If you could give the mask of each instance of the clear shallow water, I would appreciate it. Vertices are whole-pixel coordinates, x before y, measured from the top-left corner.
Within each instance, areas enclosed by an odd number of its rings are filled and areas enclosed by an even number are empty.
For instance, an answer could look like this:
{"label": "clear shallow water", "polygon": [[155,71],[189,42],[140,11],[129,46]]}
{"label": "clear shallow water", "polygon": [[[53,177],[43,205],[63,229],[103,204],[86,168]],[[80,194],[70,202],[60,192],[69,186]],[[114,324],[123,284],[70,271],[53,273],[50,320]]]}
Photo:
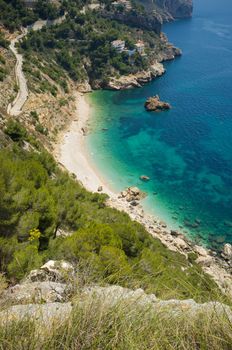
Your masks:
{"label": "clear shallow water", "polygon": [[[183,56],[165,65],[167,70],[165,75],[140,89],[133,89],[121,92],[99,91],[92,94],[89,101],[94,105],[94,115],[91,126],[93,131],[88,138],[88,145],[93,161],[109,184],[118,191],[129,185],[137,185],[149,194],[143,205],[152,213],[163,218],[175,227],[183,226],[183,230],[190,230],[190,235],[213,247],[225,242],[232,242],[232,2],[228,0],[195,0],[194,18],[165,25],[163,29],[170,41],[183,50]],[[146,98],[157,93],[162,99],[169,102],[173,107],[170,111],[158,114],[145,112],[143,105]],[[151,181],[145,183],[141,182],[138,177],[143,174],[149,176]]]}

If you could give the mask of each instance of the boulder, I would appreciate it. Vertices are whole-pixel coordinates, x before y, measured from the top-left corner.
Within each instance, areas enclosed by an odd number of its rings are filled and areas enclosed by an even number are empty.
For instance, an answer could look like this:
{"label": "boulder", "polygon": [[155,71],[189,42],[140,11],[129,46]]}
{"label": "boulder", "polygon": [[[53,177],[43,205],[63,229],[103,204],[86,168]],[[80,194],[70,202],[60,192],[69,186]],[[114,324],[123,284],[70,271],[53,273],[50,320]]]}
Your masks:
{"label": "boulder", "polygon": [[185,250],[189,248],[187,244],[184,240],[180,238],[176,238],[174,242],[174,243],[177,248]]}
{"label": "boulder", "polygon": [[226,243],[223,247],[222,254],[221,252],[222,257],[226,260],[232,261],[232,245],[228,243]]}
{"label": "boulder", "polygon": [[158,112],[170,109],[171,107],[169,103],[164,102],[160,101],[160,99],[158,95],[155,96],[151,97],[150,97],[147,99],[144,105],[145,109],[148,111],[154,111]]}
{"label": "boulder", "polygon": [[142,199],[146,196],[144,192],[142,192],[138,187],[132,186],[134,187],[130,187],[120,193],[120,195],[121,197],[126,199],[127,202],[138,201]]}
{"label": "boulder", "polygon": [[34,282],[38,281],[39,282],[46,281],[63,282],[68,280],[74,278],[75,273],[74,268],[69,262],[63,261],[64,260],[58,261],[50,260],[45,264],[38,269],[34,270],[31,271],[24,281],[25,282]]}

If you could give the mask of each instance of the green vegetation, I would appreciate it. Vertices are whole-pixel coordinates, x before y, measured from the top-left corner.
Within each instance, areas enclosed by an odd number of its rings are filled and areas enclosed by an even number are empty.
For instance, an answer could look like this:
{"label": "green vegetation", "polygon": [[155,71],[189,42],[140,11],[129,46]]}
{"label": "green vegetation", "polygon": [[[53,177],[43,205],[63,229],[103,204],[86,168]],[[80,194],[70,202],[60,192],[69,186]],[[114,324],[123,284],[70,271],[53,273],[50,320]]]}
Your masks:
{"label": "green vegetation", "polygon": [[0,350],[15,349],[68,350],[126,350],[216,350],[230,350],[232,341],[231,323],[225,314],[218,315],[209,312],[204,313],[199,311],[191,315],[181,312],[178,316],[167,307],[165,312],[154,312],[147,306],[142,306],[134,301],[120,301],[113,305],[95,297],[88,296],[84,298],[77,297],[77,303],[71,316],[67,319],[59,322],[59,320],[50,327],[46,325],[39,326],[38,322],[26,318],[19,322],[13,322],[5,327],[0,327]]}
{"label": "green vegetation", "polygon": [[6,67],[6,62],[5,58],[1,55],[0,56],[0,81],[3,81],[7,75],[8,73],[8,71]]}
{"label": "green vegetation", "polygon": [[63,9],[50,4],[45,0],[39,0],[36,5],[34,9],[32,10],[26,8],[24,2],[21,0],[0,0],[0,22],[7,28],[11,31],[18,29],[22,26],[26,26],[31,24],[39,18],[46,19],[53,19],[63,14]]}
{"label": "green vegetation", "polygon": [[9,42],[5,39],[4,35],[1,31],[0,29],[0,47],[7,48],[9,44]]}
{"label": "green vegetation", "polygon": [[[135,29],[101,17],[97,13],[89,12],[85,15],[75,12],[75,14],[70,14],[62,24],[46,28],[38,32],[31,32],[23,42],[22,47],[25,51],[26,56],[36,52],[39,55],[47,62],[56,62],[57,65],[67,72],[71,79],[77,81],[81,81],[88,76],[91,81],[98,80],[102,80],[117,73],[122,74],[134,73],[139,70],[147,68],[148,64],[148,60],[136,53],[131,60],[127,53],[118,53],[111,45],[112,41],[119,38],[125,40],[130,48],[131,42],[135,43],[137,35]],[[59,72],[56,72],[55,67],[50,64],[49,67],[41,67],[43,72],[48,74],[53,80],[57,81]],[[153,38],[153,43],[157,42],[157,37],[155,33],[150,33],[150,37]]]}
{"label": "green vegetation", "polygon": [[[65,259],[85,269],[88,264],[89,275],[92,282],[116,283],[133,288],[141,287],[147,291],[166,298],[177,297],[182,299],[192,297],[198,300],[207,300],[217,298],[218,290],[215,284],[191,258],[191,264],[183,255],[169,251],[162,245],[160,241],[152,238],[146,231],[143,226],[130,220],[129,215],[105,206],[106,196],[88,192],[66,173],[60,170],[50,155],[42,149],[18,122],[10,120],[4,132],[15,142],[11,148],[4,148],[0,150],[1,173],[0,178],[0,271],[7,272],[8,278],[19,280],[32,269],[38,267],[49,259]],[[32,147],[36,147],[34,151],[26,151],[21,148],[27,142],[31,142]],[[57,236],[60,230],[73,233],[70,237]],[[36,229],[39,234],[32,237],[31,232]],[[32,116],[36,118],[34,111]]]}

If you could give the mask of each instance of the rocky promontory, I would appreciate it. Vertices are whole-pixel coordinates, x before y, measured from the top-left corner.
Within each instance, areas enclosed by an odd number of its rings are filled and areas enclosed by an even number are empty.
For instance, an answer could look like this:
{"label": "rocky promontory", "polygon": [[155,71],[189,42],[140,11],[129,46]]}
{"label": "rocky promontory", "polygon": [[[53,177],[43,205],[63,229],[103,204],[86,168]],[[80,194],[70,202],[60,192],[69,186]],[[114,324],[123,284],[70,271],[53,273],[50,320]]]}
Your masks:
{"label": "rocky promontory", "polygon": [[144,105],[144,106],[147,111],[153,111],[158,112],[166,110],[169,110],[171,107],[169,103],[160,101],[160,99],[158,95],[155,96],[151,97],[150,97],[147,99]]}
{"label": "rocky promontory", "polygon": [[107,89],[114,90],[120,90],[127,89],[135,87],[142,87],[145,83],[149,82],[153,79],[160,76],[165,73],[165,71],[164,67],[161,63],[157,62],[155,62],[155,63],[151,65],[149,69],[147,71],[143,70],[138,72],[134,74],[124,75],[120,76],[119,78],[113,77],[110,79],[106,87]]}

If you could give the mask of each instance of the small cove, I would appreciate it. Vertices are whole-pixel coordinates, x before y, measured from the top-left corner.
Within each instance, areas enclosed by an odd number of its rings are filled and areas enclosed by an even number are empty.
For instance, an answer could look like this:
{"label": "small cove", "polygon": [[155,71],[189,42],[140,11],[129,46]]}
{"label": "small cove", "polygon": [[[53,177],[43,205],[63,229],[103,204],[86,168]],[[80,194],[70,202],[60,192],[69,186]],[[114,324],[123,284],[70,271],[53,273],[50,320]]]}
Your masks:
{"label": "small cove", "polygon": [[[170,41],[183,50],[183,56],[171,62],[165,63],[166,74],[141,88],[124,91],[96,91],[88,97],[94,110],[90,125],[91,132],[87,139],[88,150],[94,164],[113,189],[117,191],[135,184],[149,194],[144,202],[146,210],[166,221],[175,228],[180,227],[197,240],[211,247],[217,248],[221,243],[232,242],[232,85],[232,25],[231,21],[232,5],[229,0],[204,0],[206,1],[195,0],[195,9],[193,18],[166,24],[163,29]],[[168,112],[157,114],[147,113],[143,106],[145,98],[158,93],[162,99],[171,103],[173,108]],[[150,181],[145,183],[139,180],[140,175],[150,176]]]}

